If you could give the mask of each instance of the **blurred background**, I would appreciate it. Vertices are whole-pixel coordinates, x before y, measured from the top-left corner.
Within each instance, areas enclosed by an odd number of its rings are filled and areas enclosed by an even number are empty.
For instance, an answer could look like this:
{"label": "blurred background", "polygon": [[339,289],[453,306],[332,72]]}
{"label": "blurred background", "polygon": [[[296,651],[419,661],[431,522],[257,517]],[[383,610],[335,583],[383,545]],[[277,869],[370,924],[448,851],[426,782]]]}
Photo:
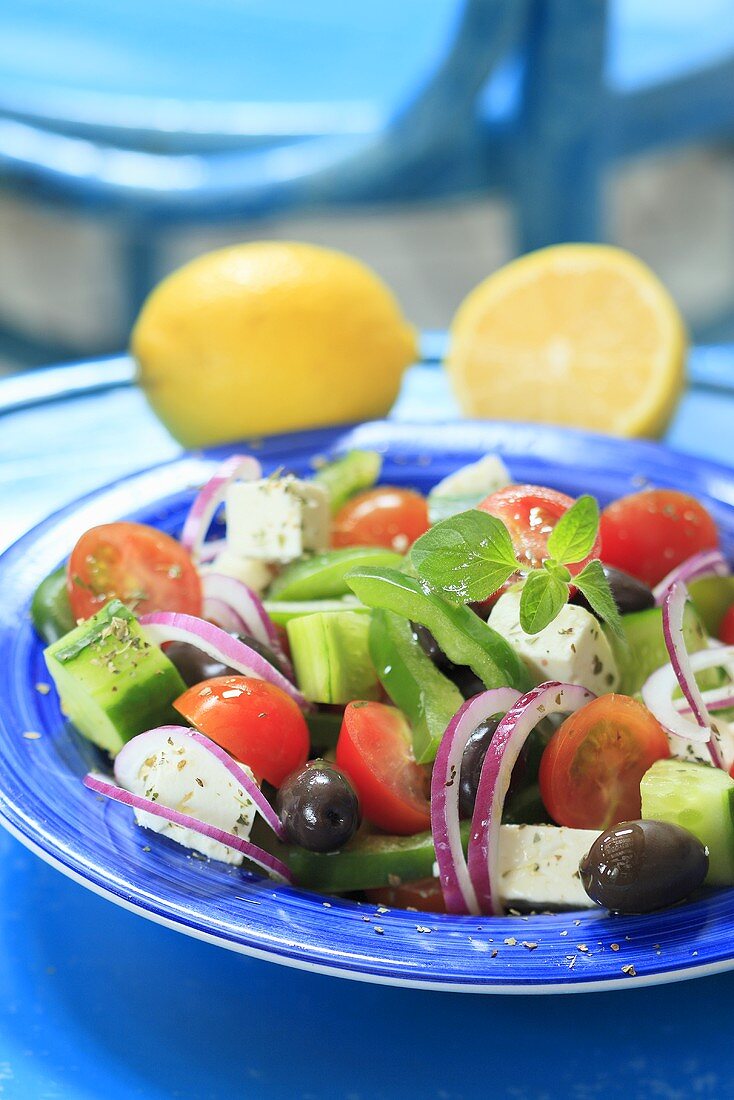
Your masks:
{"label": "blurred background", "polygon": [[126,345],[132,320],[150,286],[184,260],[224,243],[259,238],[297,238],[344,249],[372,264],[395,290],[409,319],[425,329],[445,328],[459,302],[488,273],[519,252],[564,240],[601,240],[622,244],[645,259],[671,288],[698,340],[714,341],[734,334],[734,7],[732,0],[379,0],[358,6],[333,0],[104,0],[5,0],[0,8],[0,373],[118,350]]}

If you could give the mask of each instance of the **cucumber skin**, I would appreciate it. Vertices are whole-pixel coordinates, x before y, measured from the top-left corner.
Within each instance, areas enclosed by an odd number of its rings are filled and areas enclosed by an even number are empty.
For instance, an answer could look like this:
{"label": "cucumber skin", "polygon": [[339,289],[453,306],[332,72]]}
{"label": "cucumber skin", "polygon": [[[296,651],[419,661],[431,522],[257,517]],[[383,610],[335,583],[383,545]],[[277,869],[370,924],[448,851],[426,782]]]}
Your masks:
{"label": "cucumber skin", "polygon": [[400,566],[403,555],[381,547],[350,547],[325,552],[295,562],[285,568],[269,588],[268,599],[272,601],[303,601],[339,598],[352,593],[345,579],[345,575],[350,569],[362,566]]}
{"label": "cucumber skin", "polygon": [[706,765],[673,759],[658,760],[643,777],[641,783],[642,817],[677,824],[691,832],[709,848],[709,869],[706,881],[708,885],[734,885],[734,782],[726,772]]}
{"label": "cucumber skin", "polygon": [[53,643],[75,628],[76,623],[70,606],[66,584],[67,568],[65,562],[46,577],[39,585],[34,593],[31,605],[31,616],[35,629],[47,644]]}
{"label": "cucumber skin", "polygon": [[[376,835],[358,836],[338,853],[315,853],[296,846],[281,847],[275,852],[291,869],[299,886],[330,893],[343,893],[397,884],[395,878],[405,882],[434,876],[435,850],[431,832],[425,832],[406,837]],[[466,851],[470,829],[470,821],[461,822],[462,841]]]}

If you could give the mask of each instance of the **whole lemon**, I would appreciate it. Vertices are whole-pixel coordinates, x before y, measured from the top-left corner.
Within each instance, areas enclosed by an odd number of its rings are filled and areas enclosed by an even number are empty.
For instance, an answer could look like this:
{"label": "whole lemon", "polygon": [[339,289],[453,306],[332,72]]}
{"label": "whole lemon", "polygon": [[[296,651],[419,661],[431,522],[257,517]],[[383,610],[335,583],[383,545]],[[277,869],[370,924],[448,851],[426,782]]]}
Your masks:
{"label": "whole lemon", "polygon": [[416,333],[403,317],[394,295],[372,270],[354,258],[334,250],[297,242],[257,241],[207,253],[172,273],[155,288],[144,304],[132,333],[131,349],[139,367],[139,380],[153,409],[175,437],[186,446],[197,447],[286,431],[385,416],[396,398],[404,370],[416,357]]}

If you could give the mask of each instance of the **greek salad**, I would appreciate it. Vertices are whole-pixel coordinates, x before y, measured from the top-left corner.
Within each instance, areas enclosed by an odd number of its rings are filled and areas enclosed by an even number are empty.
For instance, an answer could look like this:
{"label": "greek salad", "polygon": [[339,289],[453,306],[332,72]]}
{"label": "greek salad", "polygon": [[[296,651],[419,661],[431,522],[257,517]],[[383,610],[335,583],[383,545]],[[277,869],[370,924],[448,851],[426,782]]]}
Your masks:
{"label": "greek salad", "polygon": [[282,470],[265,477],[256,458],[239,454],[225,461],[196,496],[178,539],[142,523],[120,522],[94,527],[80,537],[67,561],[40,584],[31,610],[64,715],[114,763],[84,777],[89,791],[132,807],[137,824],[210,859],[257,869],[274,880],[393,907],[487,915],[600,906],[616,912],[645,912],[680,902],[704,885],[734,885],[734,584],[713,517],[699,501],[674,489],[646,488],[601,507],[589,494],[574,499],[550,487],[514,483],[501,459],[491,454],[438,482],[428,494],[380,484],[380,454],[354,450],[300,478]]}

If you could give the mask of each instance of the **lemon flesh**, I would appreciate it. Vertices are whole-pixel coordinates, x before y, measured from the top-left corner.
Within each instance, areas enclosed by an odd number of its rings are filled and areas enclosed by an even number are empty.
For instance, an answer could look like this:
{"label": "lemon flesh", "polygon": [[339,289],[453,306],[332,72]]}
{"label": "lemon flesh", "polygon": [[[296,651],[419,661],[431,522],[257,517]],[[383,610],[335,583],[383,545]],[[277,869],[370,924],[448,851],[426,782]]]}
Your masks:
{"label": "lemon flesh", "polygon": [[395,297],[373,271],[352,257],[333,250],[296,242],[263,241],[243,244],[205,254],[171,274],[148,296],[134,328],[130,347],[139,367],[139,380],[154,411],[179,441],[189,447],[211,445],[249,437],[385,416],[397,396],[404,370],[416,357],[416,333],[404,320]]}
{"label": "lemon flesh", "polygon": [[547,248],[515,260],[478,285],[462,303],[453,321],[447,367],[463,413],[476,417],[544,422],[572,426],[625,437],[655,436],[664,432],[683,388],[686,336],[682,319],[669,293],[646,265],[622,249],[601,245],[568,244]]}

